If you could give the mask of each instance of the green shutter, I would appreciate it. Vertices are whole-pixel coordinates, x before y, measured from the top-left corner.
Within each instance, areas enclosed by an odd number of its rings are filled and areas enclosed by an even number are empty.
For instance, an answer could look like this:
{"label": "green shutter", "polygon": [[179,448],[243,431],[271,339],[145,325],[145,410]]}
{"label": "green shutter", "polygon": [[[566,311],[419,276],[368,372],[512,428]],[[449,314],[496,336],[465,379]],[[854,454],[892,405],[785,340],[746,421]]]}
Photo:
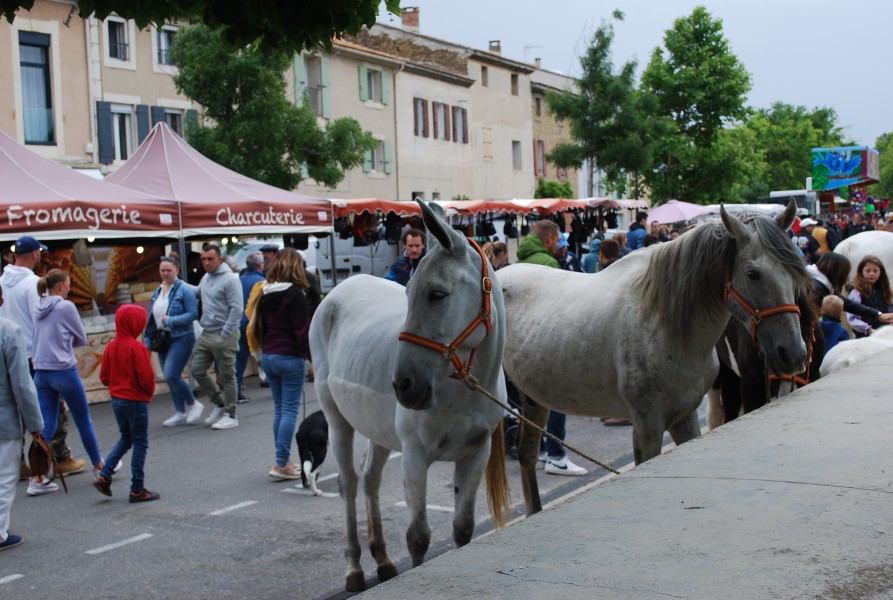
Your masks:
{"label": "green shutter", "polygon": [[393,171],[392,154],[392,148],[391,143],[388,139],[383,141],[384,153],[384,173],[389,174]]}
{"label": "green shutter", "polygon": [[295,104],[299,106],[303,105],[304,101],[306,86],[306,75],[303,54],[299,53],[295,55],[293,63],[294,78],[295,98]]}
{"label": "green shutter", "polygon": [[359,88],[360,100],[364,101],[368,100],[368,89],[367,68],[363,65],[358,66],[359,82]]}
{"label": "green shutter", "polygon": [[363,171],[367,173],[372,170],[372,150],[368,150],[365,155],[363,167]]}
{"label": "green shutter", "polygon": [[381,98],[382,104],[387,105],[389,102],[389,81],[390,77],[389,73],[382,69],[381,74]]}
{"label": "green shutter", "polygon": [[322,56],[320,61],[321,71],[321,84],[322,88],[321,92],[322,100],[322,117],[327,118],[331,118],[331,97],[330,88],[329,65],[329,58],[326,56]]}

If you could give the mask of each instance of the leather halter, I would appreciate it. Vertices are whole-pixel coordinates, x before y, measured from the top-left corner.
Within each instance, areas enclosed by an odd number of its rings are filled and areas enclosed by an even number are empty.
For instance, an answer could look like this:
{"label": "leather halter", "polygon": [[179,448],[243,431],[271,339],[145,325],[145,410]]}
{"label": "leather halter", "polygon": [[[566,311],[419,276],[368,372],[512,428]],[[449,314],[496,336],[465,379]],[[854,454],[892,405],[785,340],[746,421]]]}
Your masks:
{"label": "leather halter", "polygon": [[800,308],[795,304],[782,304],[764,309],[758,309],[752,306],[732,285],[730,277],[725,283],[723,301],[727,304],[730,294],[749,315],[751,319],[751,334],[754,342],[756,343],[756,339],[757,329],[764,319],[768,317],[790,312],[800,315]]}
{"label": "leather halter", "polygon": [[462,362],[458,355],[458,348],[480,325],[484,325],[488,336],[492,329],[491,310],[491,298],[493,283],[489,275],[489,268],[487,259],[480,247],[473,239],[467,238],[469,242],[481,257],[482,287],[482,304],[481,311],[461,333],[449,344],[444,344],[406,331],[399,333],[398,340],[409,342],[437,352],[452,363],[456,370],[451,377],[463,380],[469,375],[478,347],[473,348],[470,353],[467,364]]}

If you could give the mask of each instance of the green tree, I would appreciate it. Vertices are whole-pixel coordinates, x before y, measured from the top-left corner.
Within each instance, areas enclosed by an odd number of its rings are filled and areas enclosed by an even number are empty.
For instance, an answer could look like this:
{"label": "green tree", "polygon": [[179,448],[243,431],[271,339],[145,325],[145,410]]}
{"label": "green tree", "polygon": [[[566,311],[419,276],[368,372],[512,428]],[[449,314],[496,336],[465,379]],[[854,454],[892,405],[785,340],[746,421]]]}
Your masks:
{"label": "green tree", "polygon": [[[612,181],[624,181],[627,173],[635,177],[650,162],[648,125],[642,121],[641,103],[648,100],[635,92],[635,61],[627,62],[618,73],[614,72],[611,53],[614,32],[612,23],[604,23],[596,30],[589,47],[581,60],[582,73],[577,90],[558,93],[549,92],[546,96],[548,106],[558,120],[569,122],[573,142],[556,145],[547,155],[548,160],[557,166],[579,168],[587,161],[590,169],[602,169]],[[623,12],[615,11],[613,17],[620,22],[623,18]],[[590,177],[589,197],[593,195],[592,184],[594,177]]]}
{"label": "green tree", "polygon": [[713,19],[704,7],[697,7],[690,16],[677,19],[664,38],[666,53],[659,47],[655,49],[642,77],[642,89],[647,94],[653,96],[658,116],[670,119],[674,126],[673,131],[655,138],[654,157],[657,166],[646,173],[646,180],[652,191],[653,199],[659,201],[675,198],[693,202],[718,201],[741,166],[721,159],[713,147],[719,139],[723,127],[746,118],[745,96],[750,89],[750,75],[732,52],[722,32],[722,20]]}
{"label": "green tree", "polygon": [[805,107],[776,102],[768,109],[759,109],[741,126],[753,132],[752,139],[756,149],[762,153],[765,163],[761,196],[772,190],[799,189],[805,185],[805,180],[812,173],[811,148],[837,146],[844,143],[842,131],[838,125],[836,112],[830,108],[816,108],[811,111]]}
{"label": "green tree", "polygon": [[[265,0],[261,2],[254,0],[76,0],[80,16],[85,17],[95,13],[97,18],[104,19],[113,12],[121,17],[134,20],[141,29],[153,24],[159,27],[167,21],[183,19],[201,22],[213,28],[222,28],[228,41],[237,48],[259,41],[267,48],[293,52],[320,47],[331,49],[331,39],[344,34],[356,35],[364,26],[370,27],[375,23],[381,0]],[[0,14],[12,23],[19,9],[30,10],[35,0],[0,0]],[[387,11],[396,15],[400,15],[399,0],[384,0]]]}
{"label": "green tree", "polygon": [[205,117],[213,122],[212,126],[191,125],[186,131],[189,142],[212,160],[247,176],[284,189],[292,190],[306,175],[328,187],[334,187],[343,179],[345,171],[362,164],[366,153],[377,145],[377,141],[352,118],[336,119],[321,129],[308,102],[295,107],[287,98],[284,74],[290,62],[288,54],[249,47],[234,52],[223,40],[222,32],[200,25],[182,29],[177,34],[172,54],[179,68],[174,80],[178,90],[205,108]]}
{"label": "green tree", "polygon": [[570,182],[561,182],[539,178],[534,195],[535,198],[562,198],[569,199],[574,197],[574,192]]}

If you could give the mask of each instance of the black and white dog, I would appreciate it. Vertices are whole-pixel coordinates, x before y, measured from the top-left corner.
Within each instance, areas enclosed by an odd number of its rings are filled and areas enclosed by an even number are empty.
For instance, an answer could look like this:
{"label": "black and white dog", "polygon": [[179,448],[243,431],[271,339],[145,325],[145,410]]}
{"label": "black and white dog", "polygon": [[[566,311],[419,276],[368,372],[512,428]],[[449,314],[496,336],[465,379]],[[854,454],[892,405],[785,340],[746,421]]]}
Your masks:
{"label": "black and white dog", "polygon": [[322,495],[316,485],[317,476],[327,453],[328,437],[328,426],[323,412],[319,410],[311,414],[301,422],[296,435],[296,439],[301,467],[301,476],[303,487],[312,491],[313,495]]}

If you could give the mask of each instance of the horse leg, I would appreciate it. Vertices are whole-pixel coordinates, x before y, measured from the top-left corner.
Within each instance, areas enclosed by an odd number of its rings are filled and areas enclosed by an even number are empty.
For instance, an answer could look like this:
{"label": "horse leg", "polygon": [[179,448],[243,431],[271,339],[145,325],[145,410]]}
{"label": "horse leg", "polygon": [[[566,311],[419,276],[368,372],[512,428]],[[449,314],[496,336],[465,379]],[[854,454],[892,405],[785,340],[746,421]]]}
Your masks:
{"label": "horse leg", "polygon": [[636,465],[640,464],[660,454],[663,440],[663,433],[666,426],[656,416],[637,412],[633,419],[633,438],[634,460]]}
{"label": "horse leg", "polygon": [[[539,493],[536,472],[537,459],[540,451],[541,431],[535,429],[522,420],[518,444],[518,458],[521,471],[522,490],[524,494],[526,515],[529,516],[542,510],[542,505]],[[522,414],[531,421],[544,429],[548,417],[549,409],[536,403],[525,394],[519,391],[522,399]]]}
{"label": "horse leg", "polygon": [[699,436],[700,434],[700,429],[698,417],[696,410],[692,410],[689,414],[672,425],[668,429],[671,436],[677,446]]}
{"label": "horse leg", "polygon": [[383,471],[388,459],[390,452],[387,448],[370,442],[370,447],[366,462],[364,473],[364,487],[367,511],[368,545],[371,553],[377,565],[377,573],[380,581],[386,581],[398,575],[396,566],[387,553],[385,538],[383,534],[379,495]]}
{"label": "horse leg", "polygon": [[490,443],[485,443],[480,445],[476,451],[455,463],[454,477],[455,509],[455,515],[453,521],[453,539],[457,547],[465,546],[471,539],[475,524],[474,513],[476,494],[481,482],[482,476],[490,453]]}
{"label": "horse leg", "polygon": [[406,532],[406,540],[413,567],[420,565],[424,560],[425,555],[429,546],[431,533],[426,514],[427,472],[430,465],[420,449],[413,451],[404,445],[402,459],[402,466],[404,489],[407,504],[410,510],[411,519],[410,524]]}
{"label": "horse leg", "polygon": [[357,528],[356,499],[358,483],[358,476],[353,465],[353,450],[354,430],[338,411],[328,394],[320,392],[322,386],[317,386],[318,395],[322,405],[327,407],[326,413],[332,450],[338,467],[339,474],[338,481],[340,494],[345,504],[345,533],[347,546],[344,553],[348,563],[345,587],[346,591],[355,592],[366,590],[366,585],[364,575],[360,562],[361,548]]}

